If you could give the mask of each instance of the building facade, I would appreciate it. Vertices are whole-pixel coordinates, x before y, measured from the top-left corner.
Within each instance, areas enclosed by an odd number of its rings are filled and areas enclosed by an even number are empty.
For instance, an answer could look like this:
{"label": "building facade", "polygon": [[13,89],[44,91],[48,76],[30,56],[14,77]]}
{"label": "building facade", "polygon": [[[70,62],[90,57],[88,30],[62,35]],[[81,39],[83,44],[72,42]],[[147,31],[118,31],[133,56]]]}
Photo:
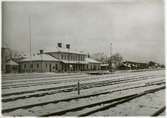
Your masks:
{"label": "building facade", "polygon": [[80,52],[63,49],[57,51],[48,51],[44,53],[45,52],[41,51],[42,52],[36,55],[31,57],[32,58],[27,58],[20,61],[19,66],[20,64],[20,72],[72,72],[89,71],[87,70],[91,71],[100,70],[100,62],[97,61],[92,59],[88,58],[86,54]]}
{"label": "building facade", "polygon": [[6,64],[6,73],[18,73],[19,71],[19,64],[12,60],[9,60]]}
{"label": "building facade", "polygon": [[41,54],[37,55],[32,57],[33,58],[28,58],[21,60],[19,64],[20,64],[20,71],[23,72],[59,72],[61,69],[60,62],[56,59],[46,54]]}
{"label": "building facade", "polygon": [[90,71],[94,71],[101,70],[100,64],[102,64],[100,62],[90,58],[87,58],[85,59],[87,64],[86,70]]}
{"label": "building facade", "polygon": [[86,63],[85,59],[87,55],[83,53],[75,51],[73,51],[66,49],[59,49],[58,51],[50,52],[45,52],[45,54],[47,54],[59,60],[59,61],[61,65],[62,69],[61,71],[63,72],[67,72],[74,71],[72,72],[79,71],[85,71],[85,67],[87,63]]}

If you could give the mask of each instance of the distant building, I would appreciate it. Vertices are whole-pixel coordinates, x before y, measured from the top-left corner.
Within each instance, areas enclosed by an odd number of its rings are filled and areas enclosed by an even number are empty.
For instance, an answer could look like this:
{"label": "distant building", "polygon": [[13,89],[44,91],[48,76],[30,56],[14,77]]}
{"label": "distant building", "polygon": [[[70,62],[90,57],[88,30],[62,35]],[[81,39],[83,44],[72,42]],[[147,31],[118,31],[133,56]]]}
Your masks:
{"label": "distant building", "polygon": [[1,63],[1,67],[2,73],[6,73],[6,65],[8,61],[9,61],[11,57],[11,53],[9,48],[2,47],[1,50],[1,60],[2,58]]}
{"label": "distant building", "polygon": [[6,64],[6,73],[18,73],[19,71],[19,64],[12,60],[9,60]]}
{"label": "distant building", "polygon": [[90,58],[86,58],[85,60],[87,64],[86,70],[100,70],[102,68],[100,66],[101,62],[95,60]]}
{"label": "distant building", "polygon": [[102,70],[109,70],[109,64],[107,63],[103,63],[105,64],[100,64],[101,71]]}
{"label": "distant building", "polygon": [[147,63],[135,62],[129,61],[125,61],[121,63],[123,64],[121,65],[120,65],[119,69],[144,69],[148,68],[148,64]]}

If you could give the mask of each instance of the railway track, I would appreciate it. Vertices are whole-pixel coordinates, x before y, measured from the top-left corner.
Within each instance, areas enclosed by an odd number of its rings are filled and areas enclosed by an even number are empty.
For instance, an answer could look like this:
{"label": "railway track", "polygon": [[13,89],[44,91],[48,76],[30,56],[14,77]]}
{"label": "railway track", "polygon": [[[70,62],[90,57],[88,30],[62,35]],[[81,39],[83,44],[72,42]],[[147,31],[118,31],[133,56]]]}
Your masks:
{"label": "railway track", "polygon": [[[30,84],[34,85],[32,84],[37,84],[38,82],[38,85],[40,81],[40,83],[44,82],[43,83],[47,82],[47,84],[50,80],[50,83],[55,82],[60,83],[66,81],[71,82],[69,81],[73,81],[73,78],[77,78],[75,80],[78,78],[78,79],[84,77],[85,77],[85,78],[81,80],[86,80],[99,78],[104,77],[114,77],[123,75],[124,74],[117,74],[101,75],[103,76],[99,75],[88,75],[82,74],[84,75],[79,75],[75,74],[77,75],[69,75],[54,77],[38,79],[37,78],[33,79],[35,78],[29,79],[23,79],[11,80],[9,81],[5,79],[3,79],[2,84],[3,89],[7,89],[13,86],[14,87],[22,87],[20,86],[24,87],[32,85]],[[143,75],[143,72],[142,74],[138,74],[137,72],[137,75]],[[126,72],[124,75],[124,76],[127,74]],[[135,74],[136,74],[136,73],[132,73]],[[63,80],[65,81],[62,81]]]}
{"label": "railway track", "polygon": [[[5,84],[7,83],[2,82],[2,89],[16,88],[21,87],[35,86],[40,85],[44,85],[45,83],[50,84],[54,83],[55,84],[61,83],[65,81],[68,81],[69,82],[73,80],[70,80],[71,79],[75,79],[76,77],[76,79],[81,77],[82,78],[86,78],[90,79],[90,76],[86,75],[82,75],[84,76],[69,76],[58,78],[53,77],[55,78],[49,78],[51,79],[47,78],[43,79],[42,81],[40,80],[29,80],[28,82],[24,81],[21,83],[20,82],[20,81],[16,83],[17,82],[12,82],[12,85],[10,81],[10,84]],[[67,80],[69,79],[69,81]]]}
{"label": "railway track", "polygon": [[53,116],[57,116],[66,114],[68,112],[74,112],[72,111],[76,112],[75,111],[83,110],[84,108],[88,108],[93,107],[99,105],[105,105],[100,107],[99,107],[89,111],[85,113],[83,113],[77,116],[87,116],[92,114],[93,113],[100,111],[105,110],[109,108],[114,107],[117,105],[122,104],[129,101],[142,96],[148,94],[153,93],[159,91],[166,88],[165,87],[164,85],[163,87],[161,87],[157,88],[144,91],[140,93],[137,93],[121,97],[117,98],[104,101],[94,103],[86,105],[84,105],[80,106],[67,109],[54,112],[46,114],[41,115],[42,117]]}
{"label": "railway track", "polygon": [[55,104],[62,102],[68,102],[74,100],[79,100],[87,98],[96,97],[102,95],[112,94],[116,92],[129,90],[132,89],[137,89],[147,87],[159,85],[165,84],[163,82],[159,81],[158,83],[158,80],[155,84],[155,82],[151,84],[140,85],[138,86],[127,87],[123,88],[110,91],[103,92],[91,94],[90,95],[86,95],[74,97],[67,98],[56,100],[45,102],[33,104],[25,105],[17,107],[15,107],[4,109],[3,108],[2,113],[10,112],[15,110],[22,109],[28,109],[34,107],[41,106],[54,103]]}
{"label": "railway track", "polygon": [[[9,81],[4,79],[2,82],[2,83],[4,87],[6,86],[15,85],[16,87],[17,83],[30,84],[36,82],[40,82],[42,81],[47,82],[51,80],[52,81],[54,80],[55,82],[55,80],[59,82],[66,81],[70,82],[71,80],[72,82],[74,77],[75,78],[79,79],[82,78],[85,80],[94,79],[98,79],[102,77],[115,77],[122,76],[122,74],[115,74],[99,75],[91,75],[83,74],[85,75],[80,75],[70,76],[72,75],[66,76],[54,77],[35,79],[37,78],[33,79],[35,78],[29,79],[25,79],[11,80]],[[126,75],[125,73],[124,76]],[[74,79],[75,80],[77,79]]]}
{"label": "railway track", "polygon": [[166,107],[164,106],[162,107],[152,114],[151,116],[158,116],[163,112],[165,111]]}
{"label": "railway track", "polygon": [[32,73],[25,73],[27,74],[23,73],[25,74],[18,74],[20,75],[14,74],[15,78],[14,79],[12,75],[2,75],[2,78],[8,80],[13,80],[24,79],[22,78],[26,79],[33,78],[38,78],[36,79],[40,78],[53,77],[66,76],[73,75],[77,75],[86,74],[84,73],[58,73],[60,74],[56,73],[46,73],[48,74],[44,73],[45,74],[41,73],[34,73],[36,74]]}
{"label": "railway track", "polygon": [[[39,87],[39,89],[38,88],[36,88],[36,91],[38,91],[38,90],[41,91],[41,90],[43,91],[45,89],[46,90],[48,89],[48,90],[51,90],[55,88],[55,86],[52,87],[50,85],[49,88],[44,88],[42,87],[43,89],[41,89],[41,87]],[[129,77],[138,77],[138,76],[129,76]],[[95,82],[96,78],[90,78],[93,79]],[[117,80],[118,78],[117,79],[112,79],[114,81]],[[104,80],[104,79],[101,80],[105,81],[106,79]],[[110,76],[108,76],[110,80]],[[86,78],[84,78],[86,82]],[[59,83],[55,83],[55,85]],[[6,91],[10,91],[10,90],[6,90]],[[30,92],[34,92],[32,90]],[[38,86],[40,86],[39,84]],[[30,86],[28,86],[29,88]],[[26,90],[28,92],[28,90]],[[127,77],[125,78],[126,79]],[[15,92],[12,92],[15,93]],[[19,92],[16,92],[19,93]],[[53,84],[54,85],[54,83]],[[3,92],[5,92],[3,91]],[[143,75],[142,75],[143,76]],[[102,78],[102,77],[101,77]],[[123,77],[122,77],[123,78]],[[99,78],[98,78],[99,79]],[[120,79],[121,79],[121,78]],[[76,81],[75,82],[76,82]],[[18,91],[18,90],[17,90]],[[23,91],[22,91],[23,92]],[[5,93],[6,94],[6,93]]]}
{"label": "railway track", "polygon": [[[18,86],[15,85],[14,87],[11,88],[27,87],[31,87],[31,85],[24,84],[26,85]],[[55,85],[53,84],[57,85],[55,84],[60,84],[59,80],[58,83],[55,79],[55,81],[49,82],[49,83]],[[98,77],[100,78],[96,77],[92,77],[94,78],[90,78],[94,80],[99,79],[104,77]],[[42,84],[39,83],[34,84],[36,85],[32,85],[33,86],[39,86]],[[44,90],[48,90],[46,89],[50,90],[54,89],[55,86],[51,88],[47,88]],[[11,87],[8,86],[6,87],[2,87],[2,89],[7,89]],[[132,76],[128,76],[131,78],[132,77],[139,77],[139,75],[135,76],[136,75]],[[43,82],[42,85],[43,85],[47,85],[45,84],[47,83],[48,86],[48,83],[46,82]],[[40,91],[42,90],[42,91],[45,89],[36,89]],[[107,76],[107,78],[113,77],[111,76]],[[77,80],[72,80],[70,81],[74,82]],[[85,80],[84,81],[88,80],[86,79],[88,78],[84,78]],[[112,79],[114,81],[118,79]],[[156,75],[154,76],[158,76],[160,75]],[[144,77],[148,77],[150,76],[146,76]],[[126,76],[125,79],[127,78]],[[102,80],[105,81],[107,80]],[[34,91],[29,91],[32,92]],[[144,76],[143,74],[142,76]],[[122,76],[121,78],[123,78]],[[90,79],[89,77],[88,79]],[[39,88],[41,88],[40,86]],[[141,76],[141,75],[140,74],[140,76]],[[162,75],[161,74],[161,76],[162,76]],[[82,79],[83,79],[83,78],[82,77]],[[69,82],[69,81],[68,80],[68,82]],[[43,88],[43,87],[42,86],[42,88]]]}
{"label": "railway track", "polygon": [[[77,90],[77,86],[75,85],[70,85],[66,86],[55,87],[48,89],[43,89],[39,91],[41,91],[44,93],[39,93],[38,94],[39,90],[33,91],[20,92],[8,94],[2,94],[2,97],[10,96],[13,95],[20,95],[20,96],[13,97],[13,96],[10,98],[11,97],[5,98],[3,98],[2,101],[3,102],[7,102],[16,100],[21,99],[29,98],[34,97],[39,97],[47,95],[50,95],[63,92],[68,92],[75,91]],[[80,85],[80,90],[88,89],[97,87],[101,87],[106,86],[119,84],[123,83],[132,82],[141,81],[146,79],[146,77],[137,77],[135,78],[131,78],[119,80],[115,80],[103,81],[91,83],[85,83]],[[33,94],[27,95],[23,95],[26,93],[32,93],[34,92],[38,92]],[[50,90],[56,90],[54,91],[48,91]],[[22,97],[20,94],[23,94]],[[45,91],[47,92],[44,92]]]}
{"label": "railway track", "polygon": [[[23,79],[36,78],[40,78],[55,77],[63,76],[76,75],[81,75],[86,73],[84,72],[80,72],[82,73],[29,73],[15,74],[2,74],[2,78],[6,80],[18,80]],[[124,74],[133,73],[143,73],[143,70],[138,70],[134,71],[123,71]],[[156,72],[160,71],[158,70],[144,70],[145,72],[150,73],[153,71]],[[15,76],[15,78],[12,77]]]}
{"label": "railway track", "polygon": [[28,79],[24,79],[10,80],[5,80],[5,79],[1,82],[5,85],[10,85],[18,83],[30,82],[34,81],[33,82],[45,81],[54,80],[54,79],[59,80],[65,80],[73,78],[86,77],[91,76],[89,75],[84,74],[82,75],[67,75],[63,76],[65,75],[60,76],[56,76],[50,77],[51,76],[40,78],[36,78]]}
{"label": "railway track", "polygon": [[[50,78],[48,82],[48,87],[41,88],[44,84],[40,85],[40,77],[38,81],[33,82],[27,87],[33,87],[27,90],[21,90],[25,88],[19,85],[23,82],[21,79],[21,83],[18,79],[16,84],[17,88],[6,89],[2,89],[3,93],[2,95],[3,99],[2,98],[3,106],[2,112],[4,115],[15,116],[29,115],[42,116],[51,116],[60,115],[77,114],[76,116],[85,116],[93,114],[99,111],[101,111],[123,104],[136,98],[142,98],[143,95],[145,99],[147,94],[157,92],[165,88],[165,83],[164,74],[160,73],[149,73],[151,74],[143,73],[132,73],[134,74],[124,76],[124,78],[120,73],[120,77],[117,75],[100,75],[87,78],[85,75],[71,77],[70,79],[66,76],[68,78],[59,77],[61,78],[55,81]],[[75,80],[83,80],[80,85],[80,88],[82,95],[76,95],[77,85]],[[162,108],[158,110],[153,114],[159,114],[164,113],[164,108]],[[11,85],[9,80],[7,84],[6,83],[6,87]],[[27,78],[27,83],[31,83],[32,79],[29,80]],[[42,79],[42,82],[46,84],[47,80]],[[57,82],[61,82],[52,84],[50,82]],[[11,83],[12,86],[15,83]],[[158,116],[156,115],[152,114],[154,116]],[[162,94],[162,90],[160,93]]]}

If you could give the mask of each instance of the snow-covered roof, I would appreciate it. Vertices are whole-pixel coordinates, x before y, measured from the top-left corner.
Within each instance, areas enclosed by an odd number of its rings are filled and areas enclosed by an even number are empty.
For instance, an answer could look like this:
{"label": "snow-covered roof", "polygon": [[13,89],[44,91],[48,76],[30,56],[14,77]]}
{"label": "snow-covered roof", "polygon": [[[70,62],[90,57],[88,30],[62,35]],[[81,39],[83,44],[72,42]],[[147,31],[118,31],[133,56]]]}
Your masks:
{"label": "snow-covered roof", "polygon": [[53,52],[59,53],[57,52],[62,53],[60,52],[65,53],[69,53],[78,54],[87,55],[82,51],[78,51],[64,48],[56,48],[54,49],[47,49],[43,51],[46,53],[55,53]]}
{"label": "snow-covered roof", "polygon": [[110,65],[106,63],[104,64],[100,64],[100,66],[108,66]]}
{"label": "snow-covered roof", "polygon": [[98,61],[91,58],[85,58],[86,62],[89,63],[102,63]]}
{"label": "snow-covered roof", "polygon": [[8,61],[6,65],[12,65],[17,66],[18,64],[12,60],[11,60],[9,61]]}
{"label": "snow-covered roof", "polygon": [[68,60],[70,61],[66,60],[59,60],[64,63],[79,64],[87,64],[86,61],[72,61]]}
{"label": "snow-covered roof", "polygon": [[21,62],[30,61],[42,61],[40,60],[45,61],[59,61],[59,60],[47,54],[39,54],[41,55],[37,55],[30,57],[32,58],[29,57],[22,60],[21,61]]}

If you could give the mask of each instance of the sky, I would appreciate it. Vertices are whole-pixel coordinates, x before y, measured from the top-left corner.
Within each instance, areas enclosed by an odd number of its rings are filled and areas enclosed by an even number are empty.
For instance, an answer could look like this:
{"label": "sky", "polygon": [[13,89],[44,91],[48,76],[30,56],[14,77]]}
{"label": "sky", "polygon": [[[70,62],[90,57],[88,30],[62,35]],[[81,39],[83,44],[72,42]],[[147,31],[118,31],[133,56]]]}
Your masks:
{"label": "sky", "polygon": [[51,49],[52,50],[56,49],[58,42],[62,42],[64,47],[66,43],[71,43],[71,50],[77,50],[92,54],[95,53],[104,53],[109,56],[111,51],[111,42],[112,44],[112,53],[120,53],[125,60],[143,62],[147,62],[151,60],[164,64],[165,58],[164,47],[165,49],[164,28],[164,5],[163,0],[113,0],[105,2],[3,2],[2,17],[3,22],[2,25],[2,45],[10,48],[19,52],[22,52],[29,55],[30,49],[30,35],[31,37],[31,45],[32,53],[37,53],[41,49],[47,50]]}

